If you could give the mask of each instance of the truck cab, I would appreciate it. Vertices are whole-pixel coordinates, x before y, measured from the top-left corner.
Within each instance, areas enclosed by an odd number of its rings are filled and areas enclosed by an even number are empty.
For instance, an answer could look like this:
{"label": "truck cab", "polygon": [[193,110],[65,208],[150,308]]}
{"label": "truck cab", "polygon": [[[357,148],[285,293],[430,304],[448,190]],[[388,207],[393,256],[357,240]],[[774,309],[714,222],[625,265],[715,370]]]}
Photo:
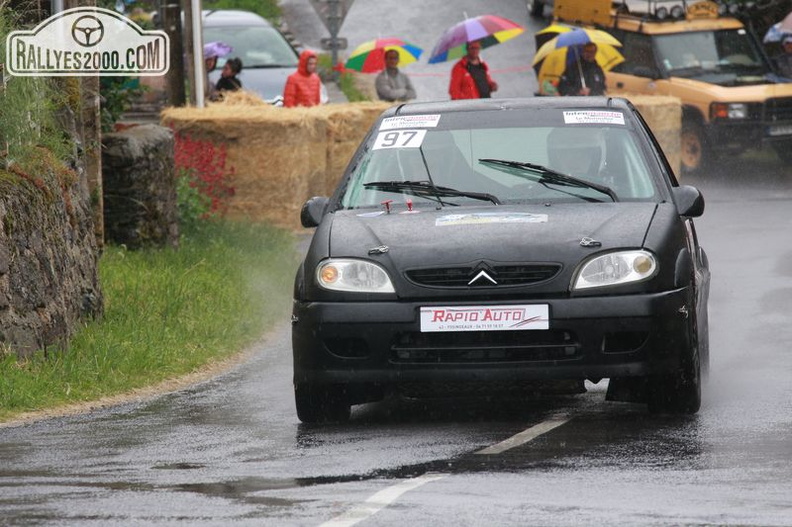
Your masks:
{"label": "truck cab", "polygon": [[[681,163],[683,172],[698,172],[717,154],[737,154],[753,148],[771,144],[785,163],[792,163],[792,82],[778,76],[756,35],[739,20],[725,14],[723,6],[711,1],[688,2],[681,0],[627,0],[619,2],[580,2],[558,0],[555,15],[559,21],[606,30],[623,44],[619,49],[626,60],[606,73],[608,94],[670,95],[679,98],[682,104]],[[598,3],[600,7],[595,16],[589,15]]]}

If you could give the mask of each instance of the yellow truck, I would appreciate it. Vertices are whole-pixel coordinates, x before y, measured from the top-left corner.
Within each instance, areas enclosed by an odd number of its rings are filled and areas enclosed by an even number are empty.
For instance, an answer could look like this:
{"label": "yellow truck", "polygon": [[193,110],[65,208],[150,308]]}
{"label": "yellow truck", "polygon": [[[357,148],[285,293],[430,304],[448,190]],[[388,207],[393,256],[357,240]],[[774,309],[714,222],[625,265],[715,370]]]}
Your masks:
{"label": "yellow truck", "polygon": [[606,73],[607,94],[671,95],[680,99],[683,107],[681,142],[681,163],[683,172],[699,172],[714,156],[739,154],[749,149],[771,145],[785,163],[792,164],[792,79],[783,79],[778,75],[756,35],[737,18],[730,15],[739,4],[722,4],[708,1],[662,0],[555,0],[554,17],[557,22],[605,30],[621,42],[625,61]]}

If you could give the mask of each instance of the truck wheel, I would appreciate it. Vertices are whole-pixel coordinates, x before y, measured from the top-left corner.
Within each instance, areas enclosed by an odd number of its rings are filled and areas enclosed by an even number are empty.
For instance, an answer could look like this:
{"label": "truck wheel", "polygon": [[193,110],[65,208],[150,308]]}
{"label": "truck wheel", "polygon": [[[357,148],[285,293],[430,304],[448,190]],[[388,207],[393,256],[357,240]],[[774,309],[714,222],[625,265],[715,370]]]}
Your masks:
{"label": "truck wheel", "polygon": [[528,8],[529,14],[533,17],[543,17],[544,11],[544,2],[541,0],[534,0],[528,2]]}
{"label": "truck wheel", "polygon": [[343,388],[338,386],[319,386],[307,383],[303,383],[294,385],[295,402],[298,418],[304,423],[346,422],[349,418],[351,406],[346,397]]}
{"label": "truck wheel", "polygon": [[773,146],[779,158],[783,163],[788,164],[792,164],[792,145],[784,143]]}
{"label": "truck wheel", "polygon": [[698,172],[704,169],[709,157],[708,147],[706,143],[703,127],[698,123],[689,120],[683,121],[680,139],[681,167],[683,173],[690,174]]}

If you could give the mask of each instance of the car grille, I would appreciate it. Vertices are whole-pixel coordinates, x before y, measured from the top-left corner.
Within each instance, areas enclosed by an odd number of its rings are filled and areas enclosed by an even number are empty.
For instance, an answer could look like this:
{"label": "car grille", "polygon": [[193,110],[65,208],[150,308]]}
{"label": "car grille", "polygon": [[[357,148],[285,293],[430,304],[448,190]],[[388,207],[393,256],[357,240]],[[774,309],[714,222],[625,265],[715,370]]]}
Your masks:
{"label": "car grille", "polygon": [[[503,265],[487,268],[488,273],[496,281],[497,285],[485,280],[480,280],[470,287],[479,286],[477,287],[487,286],[491,287],[525,285],[548,280],[554,277],[561,269],[560,264],[525,264],[521,265]],[[450,267],[408,270],[405,274],[409,280],[418,285],[434,287],[469,287],[469,283],[481,269],[471,266],[460,266],[458,267]]]}
{"label": "car grille", "polygon": [[425,333],[412,332],[399,335],[390,350],[390,358],[393,363],[447,364],[470,363],[494,363],[571,360],[581,357],[581,349],[575,335],[569,331],[555,330],[545,331],[508,331]]}
{"label": "car grille", "polygon": [[774,98],[772,99],[768,99],[766,103],[766,109],[765,122],[775,122],[792,121],[792,98]]}

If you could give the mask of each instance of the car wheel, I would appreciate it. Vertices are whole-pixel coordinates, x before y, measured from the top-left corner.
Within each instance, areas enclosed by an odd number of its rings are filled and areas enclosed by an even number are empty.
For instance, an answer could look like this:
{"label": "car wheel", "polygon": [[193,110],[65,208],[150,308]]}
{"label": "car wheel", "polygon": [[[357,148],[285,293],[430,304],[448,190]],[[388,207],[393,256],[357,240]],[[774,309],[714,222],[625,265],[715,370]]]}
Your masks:
{"label": "car wheel", "polygon": [[336,386],[321,386],[305,383],[301,383],[294,386],[296,411],[299,419],[304,423],[346,422],[349,418],[351,406],[342,387]]}
{"label": "car wheel", "polygon": [[689,120],[683,121],[680,139],[680,154],[681,168],[683,173],[691,174],[700,171],[705,168],[709,155],[703,128],[700,124]]}
{"label": "car wheel", "polygon": [[702,369],[695,323],[692,323],[689,330],[692,341],[690,346],[683,355],[679,369],[673,373],[649,376],[647,384],[648,408],[651,413],[694,414],[699,410],[701,403]]}

